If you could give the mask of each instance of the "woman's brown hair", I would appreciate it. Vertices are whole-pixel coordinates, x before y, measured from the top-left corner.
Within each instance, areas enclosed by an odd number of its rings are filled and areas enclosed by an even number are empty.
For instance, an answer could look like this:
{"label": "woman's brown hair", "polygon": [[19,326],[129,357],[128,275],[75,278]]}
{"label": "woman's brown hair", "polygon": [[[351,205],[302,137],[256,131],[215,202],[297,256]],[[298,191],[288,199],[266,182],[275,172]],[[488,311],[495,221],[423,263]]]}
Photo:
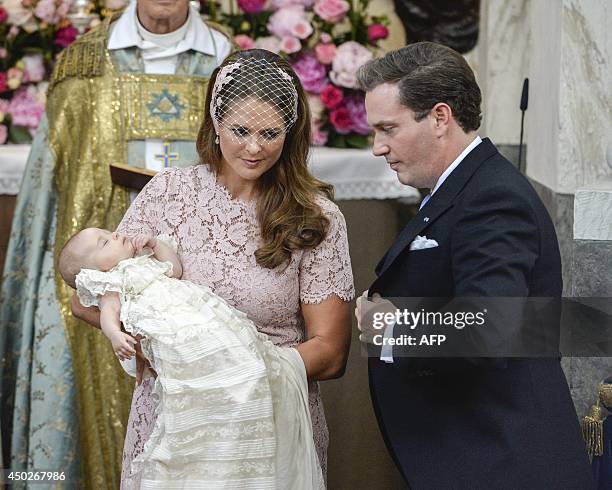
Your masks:
{"label": "woman's brown hair", "polygon": [[[292,251],[316,247],[325,237],[330,223],[315,200],[318,194],[333,199],[333,187],[314,178],[307,169],[307,163],[311,140],[310,113],[306,95],[297,76],[287,61],[271,52],[259,48],[233,53],[212,74],[206,99],[204,119],[198,135],[197,148],[201,164],[208,164],[215,175],[221,170],[222,158],[220,147],[215,141],[216,133],[210,113],[211,93],[220,69],[230,63],[250,58],[263,59],[272,63],[291,76],[298,94],[297,119],[287,132],[279,161],[261,176],[258,182],[259,200],[257,204],[257,216],[263,244],[255,253],[257,263],[263,267],[273,269],[282,264],[288,264]],[[267,102],[274,104],[276,95],[257,76],[247,79],[249,97],[258,96]],[[282,106],[283,100],[277,103]]]}

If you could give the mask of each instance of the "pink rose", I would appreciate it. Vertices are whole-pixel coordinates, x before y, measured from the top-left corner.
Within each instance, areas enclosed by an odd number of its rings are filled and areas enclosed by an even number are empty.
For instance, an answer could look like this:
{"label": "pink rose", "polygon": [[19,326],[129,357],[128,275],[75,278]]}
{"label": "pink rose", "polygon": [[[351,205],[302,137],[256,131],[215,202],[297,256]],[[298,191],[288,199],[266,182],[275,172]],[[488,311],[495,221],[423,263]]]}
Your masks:
{"label": "pink rose", "polygon": [[389,31],[387,27],[381,24],[373,24],[368,27],[368,39],[370,43],[375,44],[378,40],[385,39],[389,36]]}
{"label": "pink rose", "polygon": [[45,75],[45,68],[41,54],[33,54],[29,55],[25,55],[22,59],[24,66],[24,73],[23,82],[37,82],[42,81]]}
{"label": "pink rose", "polygon": [[311,121],[312,145],[317,146],[323,146],[327,143],[328,139],[328,132],[321,129],[322,124],[317,122]]}
{"label": "pink rose", "polygon": [[0,145],[2,145],[6,143],[8,135],[7,127],[5,125],[1,125],[0,123]]}
{"label": "pink rose", "polygon": [[22,0],[3,0],[2,5],[8,14],[7,22],[12,25],[11,29],[16,28],[21,27],[28,32],[32,32],[36,31],[38,27],[31,9],[25,8],[21,1]]}
{"label": "pink rose", "polygon": [[336,46],[332,42],[328,44],[318,44],[315,48],[315,53],[318,61],[324,65],[328,65],[332,63],[336,55]]}
{"label": "pink rose", "polygon": [[333,62],[330,77],[333,82],[337,85],[348,88],[358,88],[356,72],[363,64],[372,59],[372,53],[362,45],[353,41],[349,41],[340,45],[337,49],[336,56]]}
{"label": "pink rose", "polygon": [[67,15],[74,0],[61,0],[61,2],[58,7],[57,5],[56,15],[58,19],[58,21],[62,19],[66,18]]}
{"label": "pink rose", "polygon": [[128,0],[105,0],[105,5],[108,9],[113,10],[117,10],[122,8],[126,5]]}
{"label": "pink rose", "polygon": [[312,93],[320,93],[323,88],[328,81],[327,76],[327,72],[325,66],[319,63],[310,51],[306,51],[294,58],[291,63],[294,70],[298,76],[305,90]]}
{"label": "pink rose", "polygon": [[253,49],[255,46],[255,41],[250,37],[247,35],[241,34],[234,37],[234,39],[235,43],[243,50]]}
{"label": "pink rose", "polygon": [[364,96],[363,94],[354,94],[345,98],[344,105],[349,113],[352,122],[351,127],[351,131],[361,135],[367,135],[371,133],[371,128],[367,122],[367,116],[365,107]]}
{"label": "pink rose", "polygon": [[320,95],[323,105],[329,109],[333,109],[339,106],[343,99],[343,91],[339,88],[332,84],[327,84],[322,90]]}
{"label": "pink rose", "polygon": [[59,21],[59,18],[56,13],[56,6],[54,0],[39,0],[35,7],[34,12],[37,17],[42,20],[50,24],[53,24]]}
{"label": "pink rose", "polygon": [[281,39],[280,50],[288,54],[299,52],[301,48],[301,43],[297,38],[290,36],[286,36]]}
{"label": "pink rose", "polygon": [[293,29],[296,24],[303,22],[307,22],[305,15],[304,6],[300,5],[290,5],[280,9],[270,16],[267,27],[270,33],[282,39],[283,37],[290,36],[294,36]]}
{"label": "pink rose", "polygon": [[44,112],[44,104],[41,104],[38,99],[38,92],[35,86],[30,85],[23,87],[17,91],[11,100],[8,111],[11,115],[12,125],[27,127],[31,129],[36,129]]}
{"label": "pink rose", "polygon": [[0,48],[0,59],[4,59],[6,58],[8,54],[7,49],[4,48]]}
{"label": "pink rose", "polygon": [[330,112],[330,121],[334,127],[337,132],[341,134],[347,134],[351,131],[352,121],[349,111],[344,107],[339,107]]}
{"label": "pink rose", "polygon": [[294,36],[300,39],[306,39],[311,35],[313,31],[313,27],[307,20],[302,20],[295,23],[292,27],[291,31]]}
{"label": "pink rose", "polygon": [[255,46],[258,48],[267,50],[277,54],[280,52],[280,40],[272,35],[267,37],[262,37],[255,40]]}
{"label": "pink rose", "polygon": [[237,0],[238,7],[246,13],[249,14],[256,14],[262,12],[265,6],[266,0]]}
{"label": "pink rose", "polygon": [[315,0],[314,11],[320,18],[329,23],[337,23],[343,20],[350,7],[349,3],[344,0]]}
{"label": "pink rose", "polygon": [[7,79],[7,74],[4,72],[0,72],[0,93],[6,92],[8,90]]}
{"label": "pink rose", "polygon": [[5,23],[8,18],[8,13],[4,7],[0,6],[0,23]]}
{"label": "pink rose", "polygon": [[73,43],[76,39],[78,35],[78,30],[70,24],[69,26],[56,30],[54,44],[62,48],[65,48]]}

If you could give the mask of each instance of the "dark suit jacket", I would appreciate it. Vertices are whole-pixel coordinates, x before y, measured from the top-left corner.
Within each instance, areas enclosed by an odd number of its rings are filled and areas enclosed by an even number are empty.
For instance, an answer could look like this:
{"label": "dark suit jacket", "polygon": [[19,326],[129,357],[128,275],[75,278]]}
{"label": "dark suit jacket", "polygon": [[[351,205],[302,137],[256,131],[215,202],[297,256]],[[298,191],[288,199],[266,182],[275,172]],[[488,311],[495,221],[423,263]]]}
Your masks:
{"label": "dark suit jacket", "polygon": [[[370,389],[377,419],[390,453],[410,487],[421,489],[591,489],[592,481],[584,444],[567,384],[557,358],[531,359],[509,358],[504,360],[468,359],[416,359],[396,357],[394,364],[387,364],[372,356],[369,360]],[[556,234],[549,215],[529,182],[502,156],[487,138],[472,150],[401,233],[377,268],[378,277],[368,291],[387,297],[560,297],[562,290],[561,263]],[[416,251],[409,251],[409,245],[418,234],[438,241],[439,247]]]}

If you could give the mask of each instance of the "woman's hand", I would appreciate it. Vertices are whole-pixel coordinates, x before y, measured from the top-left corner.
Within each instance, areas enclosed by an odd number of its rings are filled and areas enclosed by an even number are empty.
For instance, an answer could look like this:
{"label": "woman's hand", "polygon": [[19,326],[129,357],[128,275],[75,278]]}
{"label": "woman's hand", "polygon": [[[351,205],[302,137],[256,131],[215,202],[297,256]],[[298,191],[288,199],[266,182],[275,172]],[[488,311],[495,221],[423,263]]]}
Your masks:
{"label": "woman's hand", "polygon": [[131,359],[132,356],[136,354],[135,346],[138,341],[128,334],[124,332],[120,331],[115,331],[110,336],[110,340],[114,351],[116,355],[121,361]]}
{"label": "woman's hand", "polygon": [[142,384],[145,369],[149,369],[155,378],[157,377],[157,373],[151,367],[149,362],[146,358],[142,352],[140,344],[141,337],[137,336],[137,342],[135,346],[136,352],[136,380],[138,385]]}

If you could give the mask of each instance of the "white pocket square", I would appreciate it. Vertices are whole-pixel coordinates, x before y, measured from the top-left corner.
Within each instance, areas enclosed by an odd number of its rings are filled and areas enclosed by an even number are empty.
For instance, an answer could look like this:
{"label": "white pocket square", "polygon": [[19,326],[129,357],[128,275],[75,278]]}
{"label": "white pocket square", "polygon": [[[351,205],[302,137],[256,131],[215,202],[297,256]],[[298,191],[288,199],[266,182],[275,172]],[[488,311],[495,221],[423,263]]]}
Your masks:
{"label": "white pocket square", "polygon": [[421,236],[417,235],[417,236],[410,244],[409,250],[413,251],[414,250],[419,250],[438,247],[439,245],[437,241],[433,239],[429,239],[425,236]]}

